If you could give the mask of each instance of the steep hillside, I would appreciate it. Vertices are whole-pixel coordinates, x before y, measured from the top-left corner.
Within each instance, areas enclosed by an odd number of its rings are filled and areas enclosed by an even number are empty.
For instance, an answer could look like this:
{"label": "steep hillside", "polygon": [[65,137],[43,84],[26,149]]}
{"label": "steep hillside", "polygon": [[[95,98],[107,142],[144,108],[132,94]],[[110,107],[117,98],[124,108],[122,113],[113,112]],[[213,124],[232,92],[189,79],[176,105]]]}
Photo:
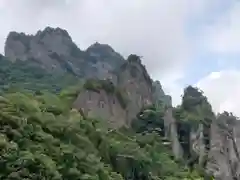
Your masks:
{"label": "steep hillside", "polygon": [[153,90],[152,81],[149,75],[141,61],[140,57],[137,57],[139,56],[131,54],[128,58],[126,62],[120,67],[117,74],[118,78],[118,85],[121,90],[126,93],[127,97],[127,99],[129,99],[127,106],[127,124],[131,124],[131,121],[142,108],[153,104]]}
{"label": "steep hillside", "polygon": [[119,127],[124,125],[129,126],[131,125],[131,122],[141,110],[143,108],[154,104],[153,99],[153,88],[152,81],[148,73],[145,68],[142,64],[140,58],[136,55],[130,55],[125,63],[115,70],[116,81],[112,81],[112,79],[104,80],[98,80],[94,79],[90,80],[87,80],[84,86],[85,90],[80,92],[78,97],[74,103],[73,107],[78,109],[82,109],[84,113],[92,117],[97,117],[111,121],[114,127]]}
{"label": "steep hillside", "polygon": [[20,89],[37,90],[43,89],[52,92],[58,92],[62,89],[68,86],[76,85],[80,83],[80,79],[79,79],[75,77],[70,74],[67,74],[51,73],[35,65],[32,61],[28,60],[24,61],[17,60],[14,62],[9,61],[9,59],[1,55],[0,56],[0,91],[2,92],[11,91],[15,92]]}
{"label": "steep hillside", "polygon": [[157,105],[161,105],[161,103],[162,103],[167,106],[169,107],[172,106],[172,100],[171,96],[165,94],[165,92],[164,92],[161,84],[160,81],[154,81],[153,84],[153,99],[155,104]]}
{"label": "steep hillside", "polygon": [[155,180],[202,179],[196,172],[191,172],[185,167],[179,164],[172,159],[170,150],[163,144],[160,136],[154,132],[142,134],[136,133],[130,129],[114,130],[108,130],[98,121],[84,118],[75,110],[70,110],[67,101],[72,100],[72,96],[68,96],[74,92],[63,91],[60,96],[47,93],[32,94],[28,92],[24,93],[12,93],[1,96],[0,124],[0,179],[5,180],[13,179],[16,180],[28,179],[35,180],[41,179],[68,180],[148,180]]}
{"label": "steep hillside", "polygon": [[159,81],[153,81],[142,62],[139,56],[132,54],[125,60],[107,44],[94,43],[85,51],[80,50],[74,43],[68,33],[62,29],[49,27],[35,35],[26,35],[22,33],[11,32],[7,39],[5,49],[5,56],[0,56],[0,87],[1,91],[0,102],[0,179],[55,179],[118,180],[152,180],[203,179],[240,180],[239,128],[240,124],[236,117],[227,111],[218,115],[214,114],[211,105],[201,90],[190,86],[186,87],[183,93],[181,105],[172,108],[171,97],[165,94]]}
{"label": "steep hillside", "polygon": [[231,113],[226,112],[218,114],[216,120],[212,123],[211,128],[211,139],[210,150],[208,156],[207,171],[213,174],[216,178],[225,179],[235,180],[236,179],[240,179],[240,130],[239,132],[240,127],[240,123],[239,119],[234,116]]}

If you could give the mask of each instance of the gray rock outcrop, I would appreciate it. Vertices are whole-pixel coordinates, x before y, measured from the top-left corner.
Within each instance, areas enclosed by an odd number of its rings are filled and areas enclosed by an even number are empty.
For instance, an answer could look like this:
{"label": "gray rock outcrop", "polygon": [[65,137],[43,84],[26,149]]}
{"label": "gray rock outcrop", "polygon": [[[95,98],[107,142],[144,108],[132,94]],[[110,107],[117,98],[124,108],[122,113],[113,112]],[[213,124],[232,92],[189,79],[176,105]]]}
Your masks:
{"label": "gray rock outcrop", "polygon": [[172,108],[168,108],[165,113],[164,120],[165,137],[169,139],[171,143],[172,149],[172,151],[176,159],[181,159],[183,156],[183,150],[178,138],[178,136],[176,120],[173,116],[172,112]]}
{"label": "gray rock outcrop", "polygon": [[110,46],[98,43],[96,43],[91,46],[85,51],[80,50],[69,35],[67,31],[63,29],[59,28],[55,28],[47,27],[43,31],[39,31],[34,35],[27,35],[23,33],[10,32],[5,43],[5,56],[12,61],[20,60],[25,61],[29,61],[51,72],[67,72],[76,76],[83,78],[92,78],[97,77],[100,79],[106,79],[110,78],[114,79],[112,71],[124,61],[123,57],[113,50]]}
{"label": "gray rock outcrop", "polygon": [[142,108],[153,104],[152,96],[153,92],[152,87],[152,82],[150,77],[145,68],[142,64],[140,59],[141,58],[136,55],[130,55],[127,60],[120,68],[117,75],[118,77],[118,85],[121,90],[126,93],[128,101],[126,111],[127,109],[127,124],[130,125],[133,118],[135,118],[137,113],[139,113]]}
{"label": "gray rock outcrop", "polygon": [[163,102],[163,105],[167,107],[171,107],[172,105],[172,100],[171,96],[165,94],[165,92],[164,92],[161,84],[160,81],[154,81],[153,84],[153,95],[154,103],[157,105],[162,105]]}
{"label": "gray rock outcrop", "polygon": [[107,93],[105,90],[101,90],[98,92],[96,92],[88,90],[85,90],[79,94],[73,105],[73,107],[80,110],[81,109],[85,115],[91,118],[94,118],[103,120],[107,122],[106,125],[109,125],[109,127],[117,128],[121,127],[125,125],[126,113],[125,109],[122,107],[116,95]]}
{"label": "gray rock outcrop", "polygon": [[206,168],[207,172],[214,175],[215,178],[221,180],[236,180],[240,179],[240,159],[239,155],[240,149],[240,121],[237,120],[225,113],[218,115],[217,120],[212,123],[211,130],[211,145],[208,157],[209,160]]}

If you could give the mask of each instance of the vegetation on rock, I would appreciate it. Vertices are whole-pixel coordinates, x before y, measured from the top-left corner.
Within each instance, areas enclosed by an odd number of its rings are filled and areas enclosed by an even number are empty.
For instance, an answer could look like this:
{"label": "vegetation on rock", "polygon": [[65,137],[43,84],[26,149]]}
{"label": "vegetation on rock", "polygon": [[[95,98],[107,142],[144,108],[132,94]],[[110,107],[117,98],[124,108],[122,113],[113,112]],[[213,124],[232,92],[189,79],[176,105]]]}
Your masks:
{"label": "vegetation on rock", "polygon": [[145,180],[164,179],[168,180],[179,179],[193,179],[200,178],[196,172],[191,172],[186,168],[178,164],[171,159],[170,152],[162,143],[160,136],[153,131],[149,132],[144,135],[140,133],[135,133],[131,129],[106,131],[99,121],[89,119],[85,119],[75,110],[67,107],[66,96],[56,95],[48,93],[36,93],[24,92],[22,93],[7,93],[0,97],[0,104],[1,108],[0,115],[0,144],[1,148],[0,153],[0,179],[64,179],[113,180],[130,179],[135,180],[140,179]]}
{"label": "vegetation on rock", "polygon": [[5,92],[8,91],[17,91],[20,89],[26,89],[36,91],[42,89],[44,89],[51,92],[59,92],[65,87],[66,87],[78,84],[79,80],[75,77],[71,75],[67,74],[51,74],[46,71],[35,64],[31,61],[23,61],[17,60],[17,61],[13,63],[5,58],[4,56],[0,55],[0,90]]}
{"label": "vegetation on rock", "polygon": [[127,61],[123,63],[120,67],[115,70],[115,73],[118,74],[123,71],[124,71],[129,68],[131,76],[134,78],[136,78],[139,73],[139,68],[137,67],[138,65],[141,69],[143,77],[150,86],[152,86],[152,80],[149,75],[147,71],[145,66],[142,64],[140,56],[133,54],[132,54],[128,56]]}
{"label": "vegetation on rock", "polygon": [[[203,94],[203,92],[197,88],[191,87],[193,86],[189,86],[184,89],[184,93],[182,97],[182,102],[179,106],[174,109],[174,115],[177,120],[178,126],[179,139],[182,144],[184,151],[185,155],[188,159],[189,165],[194,166],[199,163],[201,163],[200,168],[205,168],[207,160],[206,156],[209,150],[210,146],[210,130],[212,122],[215,118],[212,108],[207,99]],[[191,146],[190,137],[191,133],[200,133],[199,132],[200,125],[204,126],[203,127],[203,141],[205,150],[205,154],[203,156],[202,162],[198,162],[200,161],[198,152],[193,152]],[[197,134],[198,138],[199,134]]]}
{"label": "vegetation on rock", "polygon": [[[203,124],[204,144],[206,154],[209,150],[210,140],[210,126],[216,118],[207,99],[199,89],[190,86],[185,89],[181,104],[173,110],[176,123],[178,138],[184,151],[183,161],[175,160],[169,141],[165,136],[164,116],[167,108],[171,106],[157,101],[157,105],[145,107],[139,112],[129,128],[113,129],[106,128],[104,122],[86,117],[72,107],[73,102],[81,92],[82,88],[99,93],[103,90],[108,94],[116,96],[123,109],[131,99],[126,99],[125,92],[108,80],[87,79],[83,84],[78,78],[84,78],[92,73],[89,69],[93,70],[98,60],[102,59],[112,65],[118,64],[119,68],[115,72],[123,71],[127,68],[133,78],[143,78],[152,89],[153,87],[152,81],[144,65],[142,65],[140,57],[136,55],[130,55],[126,61],[109,46],[97,44],[93,45],[86,51],[81,51],[73,42],[70,46],[69,57],[61,56],[55,52],[48,54],[52,59],[57,60],[58,64],[65,73],[50,72],[43,69],[37,60],[33,58],[25,61],[10,62],[4,57],[0,55],[0,175],[0,179],[7,180],[18,180],[27,179],[36,180],[40,179],[45,180],[180,180],[202,180],[205,174],[201,174],[201,170],[205,167],[204,163],[200,165],[201,169],[198,168],[199,162],[199,154],[192,152],[190,136],[194,132]],[[37,32],[40,38],[54,31],[60,31],[72,41],[67,32],[60,29],[46,28],[45,32]],[[22,40],[23,34],[13,33],[15,40],[23,41],[28,52],[30,39]],[[235,119],[228,114],[224,114],[228,120]],[[230,127],[223,126],[227,133],[232,131],[226,129]],[[234,137],[230,138],[234,143]],[[235,166],[232,164],[233,172]]]}
{"label": "vegetation on rock", "polygon": [[109,80],[105,80],[91,79],[87,79],[83,87],[88,90],[93,91],[97,93],[100,93],[101,90],[103,90],[108,94],[115,95],[117,98],[119,102],[123,109],[125,109],[127,105],[127,102],[126,95],[117,87]]}

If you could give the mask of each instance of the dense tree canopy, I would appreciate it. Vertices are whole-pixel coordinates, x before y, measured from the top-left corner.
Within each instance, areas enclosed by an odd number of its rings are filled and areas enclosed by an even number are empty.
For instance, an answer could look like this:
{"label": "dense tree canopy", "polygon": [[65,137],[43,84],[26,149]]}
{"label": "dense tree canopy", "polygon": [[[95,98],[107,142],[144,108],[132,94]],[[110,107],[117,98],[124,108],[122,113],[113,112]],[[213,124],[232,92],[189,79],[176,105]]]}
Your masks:
{"label": "dense tree canopy", "polygon": [[[107,129],[101,121],[84,117],[76,110],[71,108],[71,104],[82,88],[80,87],[97,90],[102,88],[111,93],[115,93],[122,99],[122,93],[111,84],[106,81],[88,81],[84,84],[74,77],[70,75],[50,74],[31,63],[19,61],[12,63],[0,56],[0,87],[1,91],[0,104],[0,179],[13,180],[31,179],[32,180],[62,180],[136,180],[166,180],[189,179],[202,179],[196,170],[190,171],[186,165],[174,160],[171,150],[165,143],[163,118],[165,109],[161,106],[153,106],[144,108],[137,116],[132,126],[134,128],[115,130]],[[182,105],[177,108],[175,115],[179,117],[179,122],[188,122],[192,119],[188,115],[192,113],[195,120],[200,121],[204,118],[206,119],[209,117],[200,116],[196,110],[199,105],[199,102],[194,104],[188,97],[185,92]],[[209,105],[207,103],[206,109],[208,113]],[[203,97],[202,102],[206,102]],[[202,96],[196,93],[196,96]],[[196,106],[196,109],[191,108]]]}
{"label": "dense tree canopy", "polygon": [[[200,178],[195,172],[190,173],[187,168],[175,162],[171,157],[170,151],[163,145],[159,134],[152,131],[144,134],[138,133],[128,129],[123,129],[118,131],[106,130],[99,121],[90,119],[85,119],[75,110],[68,107],[69,96],[75,93],[65,91],[58,95],[54,95],[48,92],[41,92],[33,93],[26,91],[27,92],[6,93],[0,97],[0,104],[1,108],[0,115],[0,165],[1,169],[0,174],[1,179],[54,179],[58,180],[62,179],[71,180],[75,179],[98,180],[116,179],[117,180],[126,179],[141,180],[160,179],[193,179]],[[151,114],[150,117],[155,117]]]}

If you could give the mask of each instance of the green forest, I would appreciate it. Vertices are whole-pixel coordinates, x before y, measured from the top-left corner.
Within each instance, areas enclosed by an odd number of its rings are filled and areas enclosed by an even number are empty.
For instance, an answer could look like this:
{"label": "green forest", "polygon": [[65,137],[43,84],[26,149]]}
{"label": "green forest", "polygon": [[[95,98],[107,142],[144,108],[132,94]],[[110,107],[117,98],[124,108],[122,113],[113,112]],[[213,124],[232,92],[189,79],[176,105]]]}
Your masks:
{"label": "green forest", "polygon": [[189,127],[193,127],[204,121],[206,145],[209,143],[209,125],[214,116],[211,107],[206,98],[199,90],[190,86],[183,91],[182,103],[178,107],[174,108],[174,116],[177,117],[179,125],[179,138],[181,142],[185,142],[185,160],[180,160],[174,159],[171,149],[164,136],[163,118],[165,106],[153,106],[144,108],[137,116],[133,122],[131,128],[124,128],[117,130],[106,128],[102,121],[95,119],[89,119],[76,110],[71,108],[72,103],[78,95],[82,83],[74,77],[70,76],[52,75],[26,62],[20,62],[12,63],[1,57],[0,64],[0,85],[1,91],[0,104],[0,180],[182,180],[200,180],[206,177],[202,170],[195,161],[197,157],[192,157],[188,151],[189,144],[187,140],[189,136]]}

